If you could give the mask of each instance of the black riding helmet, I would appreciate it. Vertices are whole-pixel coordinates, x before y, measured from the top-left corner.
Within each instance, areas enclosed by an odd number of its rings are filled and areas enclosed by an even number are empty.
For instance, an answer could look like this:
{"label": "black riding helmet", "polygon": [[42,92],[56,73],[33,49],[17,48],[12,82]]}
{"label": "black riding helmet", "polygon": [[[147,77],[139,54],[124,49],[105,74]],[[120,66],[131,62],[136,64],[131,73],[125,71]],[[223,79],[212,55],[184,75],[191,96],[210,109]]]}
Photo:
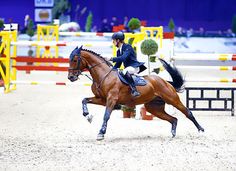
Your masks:
{"label": "black riding helmet", "polygon": [[125,38],[125,36],[123,32],[117,32],[113,34],[112,37],[113,41],[115,38],[115,40],[119,39],[117,40],[123,41]]}

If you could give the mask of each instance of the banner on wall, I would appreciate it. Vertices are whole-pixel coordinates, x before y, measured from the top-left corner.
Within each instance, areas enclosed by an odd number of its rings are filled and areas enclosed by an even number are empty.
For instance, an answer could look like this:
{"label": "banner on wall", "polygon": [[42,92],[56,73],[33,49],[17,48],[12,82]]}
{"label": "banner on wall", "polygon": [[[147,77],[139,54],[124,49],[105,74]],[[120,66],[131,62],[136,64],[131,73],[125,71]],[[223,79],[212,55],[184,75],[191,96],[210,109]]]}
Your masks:
{"label": "banner on wall", "polygon": [[48,9],[42,8],[43,9],[37,8],[39,9],[35,9],[35,21],[38,22],[51,22],[52,20],[52,9]]}
{"label": "banner on wall", "polygon": [[33,1],[35,2],[35,7],[53,7],[54,1],[55,0],[37,0]]}

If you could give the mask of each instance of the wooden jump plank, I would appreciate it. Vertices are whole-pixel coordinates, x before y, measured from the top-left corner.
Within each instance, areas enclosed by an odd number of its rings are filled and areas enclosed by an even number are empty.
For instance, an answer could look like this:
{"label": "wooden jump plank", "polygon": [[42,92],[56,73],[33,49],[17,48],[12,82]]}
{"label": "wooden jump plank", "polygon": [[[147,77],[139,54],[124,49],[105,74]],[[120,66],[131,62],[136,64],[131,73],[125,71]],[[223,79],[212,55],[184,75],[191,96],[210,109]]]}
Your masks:
{"label": "wooden jump plank", "polygon": [[68,71],[68,67],[64,67],[52,66],[12,66],[14,67],[18,70],[29,71],[33,70],[44,71]]}
{"label": "wooden jump plank", "polygon": [[34,62],[49,63],[68,63],[69,61],[69,59],[67,58],[39,58],[31,57],[23,56],[19,56],[15,58],[13,57],[12,59],[16,60],[18,62]]}

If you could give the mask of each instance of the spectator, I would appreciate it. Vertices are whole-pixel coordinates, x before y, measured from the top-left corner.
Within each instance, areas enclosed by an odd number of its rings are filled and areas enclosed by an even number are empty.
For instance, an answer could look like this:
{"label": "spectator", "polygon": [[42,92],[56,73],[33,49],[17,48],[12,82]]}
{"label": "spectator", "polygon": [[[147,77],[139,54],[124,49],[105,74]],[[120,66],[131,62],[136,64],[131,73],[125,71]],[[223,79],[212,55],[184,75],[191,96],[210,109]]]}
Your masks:
{"label": "spectator", "polygon": [[218,37],[223,37],[223,32],[220,30],[219,29],[217,36]]}
{"label": "spectator", "polygon": [[178,27],[178,28],[175,34],[177,36],[181,36],[179,37],[184,36],[185,36],[185,31],[182,27]]}
{"label": "spectator", "polygon": [[190,38],[194,33],[193,34],[193,29],[191,28],[188,30],[187,30],[186,34],[187,38]]}
{"label": "spectator", "polygon": [[111,32],[111,28],[108,22],[107,18],[104,18],[102,21],[101,27],[100,31],[103,32]]}
{"label": "spectator", "polygon": [[128,32],[129,31],[128,24],[129,20],[127,16],[125,16],[124,19],[123,24],[126,32],[127,31]]}
{"label": "spectator", "polygon": [[29,15],[27,15],[29,14],[25,15],[24,22],[24,27],[22,31],[22,33],[26,33],[26,31],[28,27],[28,25],[30,21],[31,20]]}
{"label": "spectator", "polygon": [[228,29],[226,33],[226,37],[235,37],[235,35],[232,31],[231,29]]}
{"label": "spectator", "polygon": [[97,26],[95,25],[91,28],[91,32],[97,32],[98,30],[97,31]]}
{"label": "spectator", "polygon": [[200,37],[205,37],[206,35],[203,27],[198,28],[200,29],[195,33],[195,36]]}
{"label": "spectator", "polygon": [[117,21],[117,17],[113,16],[110,24],[112,29],[113,26],[118,26],[119,24],[118,19]]}

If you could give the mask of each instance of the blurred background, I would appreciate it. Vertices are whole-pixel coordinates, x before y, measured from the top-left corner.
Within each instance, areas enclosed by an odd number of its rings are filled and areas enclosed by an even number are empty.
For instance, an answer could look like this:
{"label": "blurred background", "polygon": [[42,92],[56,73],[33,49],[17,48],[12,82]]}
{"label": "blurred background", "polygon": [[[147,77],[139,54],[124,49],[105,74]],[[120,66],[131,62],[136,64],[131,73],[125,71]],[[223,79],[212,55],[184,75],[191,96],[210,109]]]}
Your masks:
{"label": "blurred background", "polygon": [[[165,31],[168,31],[170,21],[175,23],[174,31],[179,31],[179,34],[186,34],[187,31],[198,34],[202,34],[202,32],[208,32],[209,35],[213,34],[220,36],[233,36],[229,34],[236,33],[236,26],[232,24],[236,21],[236,0],[144,0],[146,1],[138,0],[134,1],[128,0],[112,0],[114,1],[106,0],[101,0],[97,1],[87,0],[83,1],[79,0],[47,0],[23,1],[15,0],[7,1],[1,1],[0,10],[0,19],[4,21],[4,23],[18,23],[20,32],[24,32],[27,18],[31,18],[35,25],[39,23],[49,23],[58,18],[61,24],[63,23],[74,22],[79,24],[81,31],[86,31],[86,23],[88,16],[92,16],[92,20],[91,29],[87,30],[88,31],[112,31],[112,26],[117,25],[126,24],[129,19],[133,17],[137,18],[142,21],[142,25],[149,26],[164,26]],[[110,25],[104,29],[104,24]]]}

